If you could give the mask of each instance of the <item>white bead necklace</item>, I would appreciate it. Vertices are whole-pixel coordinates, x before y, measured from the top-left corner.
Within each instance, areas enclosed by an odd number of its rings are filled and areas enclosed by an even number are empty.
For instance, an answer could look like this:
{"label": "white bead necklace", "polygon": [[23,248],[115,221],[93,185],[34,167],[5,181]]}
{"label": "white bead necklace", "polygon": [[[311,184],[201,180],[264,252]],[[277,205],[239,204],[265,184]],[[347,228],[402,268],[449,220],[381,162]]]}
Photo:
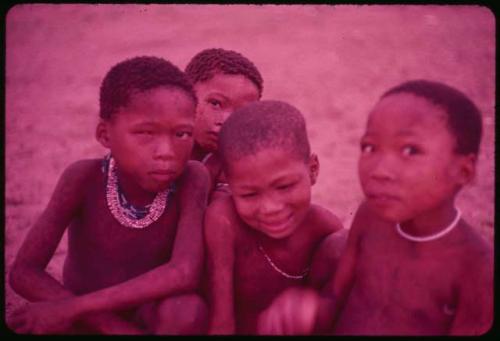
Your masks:
{"label": "white bead necklace", "polygon": [[292,275],[282,270],[276,265],[274,263],[271,259],[267,254],[262,246],[259,243],[258,247],[259,249],[263,254],[267,261],[275,271],[276,271],[283,276],[290,279],[302,279],[306,277],[309,271],[309,267],[308,267],[299,275]]}
{"label": "white bead necklace", "polygon": [[457,224],[460,219],[461,215],[461,211],[457,208],[455,208],[456,212],[456,215],[452,222],[444,229],[436,233],[426,236],[413,236],[403,231],[399,223],[396,224],[396,229],[399,235],[408,240],[416,242],[425,242],[435,240],[445,235],[451,231]]}
{"label": "white bead necklace", "polygon": [[118,181],[116,172],[114,159],[110,156],[109,161],[106,188],[106,193],[107,205],[115,219],[122,225],[130,228],[141,229],[146,227],[158,220],[161,215],[162,215],[167,203],[168,196],[171,190],[171,187],[165,190],[157,193],[152,203],[148,207],[148,213],[143,217],[139,219],[136,219],[127,214],[127,210],[123,208],[120,202],[120,194],[118,188]]}

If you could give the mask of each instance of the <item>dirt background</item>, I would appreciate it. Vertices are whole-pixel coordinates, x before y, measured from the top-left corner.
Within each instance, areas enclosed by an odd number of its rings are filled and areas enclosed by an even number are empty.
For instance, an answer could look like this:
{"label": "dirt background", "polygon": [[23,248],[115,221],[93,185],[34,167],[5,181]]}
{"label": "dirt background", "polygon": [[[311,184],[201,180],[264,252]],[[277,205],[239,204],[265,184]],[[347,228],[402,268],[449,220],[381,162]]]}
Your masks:
{"label": "dirt background", "polygon": [[[261,6],[233,5],[229,6],[195,5],[90,5],[19,5],[11,8],[6,17],[6,143],[5,156],[6,166],[4,250],[6,274],[27,231],[46,205],[58,178],[67,165],[79,159],[101,157],[106,152],[93,137],[98,115],[98,93],[101,80],[110,67],[124,59],[139,55],[152,55],[164,57],[183,69],[193,55],[205,48],[219,47],[239,51],[256,64],[264,78],[264,99],[284,99],[299,108],[306,116],[312,149],[319,155],[321,167],[318,183],[313,187],[313,199],[336,213],[347,228],[362,195],[357,176],[358,146],[368,112],[383,91],[407,79],[424,78],[445,82],[462,90],[478,105],[484,116],[484,134],[476,181],[463,190],[457,202],[466,218],[489,240],[493,239],[494,204],[495,17],[487,8],[475,6],[395,6],[313,5]],[[66,248],[65,236],[47,270],[59,279]],[[23,302],[6,284],[6,315]]]}

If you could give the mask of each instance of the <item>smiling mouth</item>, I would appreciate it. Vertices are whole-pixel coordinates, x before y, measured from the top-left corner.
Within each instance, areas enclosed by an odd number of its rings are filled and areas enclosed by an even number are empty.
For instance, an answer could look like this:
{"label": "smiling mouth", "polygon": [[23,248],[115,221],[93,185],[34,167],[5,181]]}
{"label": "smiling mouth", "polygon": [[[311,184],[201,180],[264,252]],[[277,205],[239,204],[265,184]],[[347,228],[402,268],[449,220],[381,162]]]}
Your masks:
{"label": "smiling mouth", "polygon": [[280,232],[288,227],[288,225],[292,217],[293,216],[289,216],[283,219],[272,221],[261,221],[261,225],[273,232]]}

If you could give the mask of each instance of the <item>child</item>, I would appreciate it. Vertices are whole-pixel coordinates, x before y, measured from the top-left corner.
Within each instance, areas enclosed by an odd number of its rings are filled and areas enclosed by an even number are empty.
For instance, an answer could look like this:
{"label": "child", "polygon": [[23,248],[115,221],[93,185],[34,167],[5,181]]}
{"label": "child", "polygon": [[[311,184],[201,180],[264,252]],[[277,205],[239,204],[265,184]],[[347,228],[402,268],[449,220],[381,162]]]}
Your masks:
{"label": "child", "polygon": [[342,225],[336,216],[324,208],[311,204],[311,186],[315,183],[319,169],[318,157],[311,154],[304,119],[299,111],[286,103],[275,101],[261,101],[252,103],[234,112],[227,120],[220,133],[219,149],[222,163],[232,194],[219,197],[210,204],[205,217],[205,238],[207,247],[209,299],[211,308],[210,334],[256,334],[258,317],[269,305],[275,297],[288,287],[307,286],[318,289],[327,281],[333,269],[330,265],[338,256],[342,243],[341,233]]}
{"label": "child", "polygon": [[191,158],[203,162],[210,171],[212,182],[212,189],[223,186],[226,182],[221,170],[220,162],[217,153],[219,132],[223,123],[233,111],[250,102],[259,100],[262,94],[263,80],[258,70],[252,62],[242,55],[234,51],[217,48],[203,50],[194,56],[185,69],[186,75],[190,78],[199,101],[197,107],[194,135],[195,142]]}
{"label": "child", "polygon": [[[366,201],[359,208],[350,231],[346,248],[342,255],[333,283],[333,295],[330,299],[320,299],[309,292],[307,297],[294,293],[286,293],[280,298],[297,311],[301,306],[313,310],[322,309],[317,324],[334,322],[335,334],[408,335],[476,335],[485,333],[492,326],[493,310],[493,271],[492,248],[476,231],[461,218],[461,212],[455,205],[455,198],[461,188],[473,179],[482,131],[480,113],[474,104],[462,93],[444,84],[425,80],[418,80],[404,83],[386,92],[370,114],[365,134],[362,138],[359,174]],[[293,313],[283,304],[275,309],[276,321],[271,329],[289,325],[289,321],[300,321],[299,326],[309,317]],[[301,330],[288,330],[288,332],[306,332],[313,327],[309,325]]]}
{"label": "child", "polygon": [[[64,171],[46,209],[28,234],[17,256],[10,275],[11,286],[20,295],[34,302],[13,314],[11,325],[18,333],[56,333],[85,328],[85,332],[118,334],[133,333],[201,333],[205,307],[200,298],[193,293],[197,287],[203,266],[202,222],[209,183],[207,170],[198,162],[189,160],[192,148],[196,97],[188,80],[179,69],[163,59],[152,57],[135,57],[115,65],[104,78],[100,91],[100,119],[96,131],[97,140],[111,152],[104,160],[82,160],[71,165]],[[68,225],[68,252],[63,271],[63,285],[44,271]]]}

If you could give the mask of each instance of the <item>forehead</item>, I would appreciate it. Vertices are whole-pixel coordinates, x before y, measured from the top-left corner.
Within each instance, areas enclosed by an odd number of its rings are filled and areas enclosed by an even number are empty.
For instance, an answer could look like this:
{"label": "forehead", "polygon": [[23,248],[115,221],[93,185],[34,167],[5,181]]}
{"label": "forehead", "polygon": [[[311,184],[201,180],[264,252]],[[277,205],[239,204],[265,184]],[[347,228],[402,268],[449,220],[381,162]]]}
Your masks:
{"label": "forehead", "polygon": [[217,92],[228,96],[248,98],[253,100],[258,98],[258,88],[250,79],[243,75],[239,74],[230,74],[216,73],[213,77],[205,81],[196,83],[194,87],[196,91],[205,93],[212,92]]}
{"label": "forehead", "polygon": [[147,116],[155,116],[159,115],[166,116],[194,117],[195,109],[195,104],[192,98],[183,90],[171,87],[160,87],[149,90],[138,92],[131,95],[129,101],[121,110],[121,114],[126,113]]}
{"label": "forehead", "polygon": [[229,179],[245,180],[250,182],[271,181],[280,177],[302,171],[307,168],[305,161],[297,156],[298,155],[287,148],[279,147],[264,148],[255,153],[242,156],[236,160],[227,159],[227,173]]}
{"label": "forehead", "polygon": [[385,131],[389,130],[406,131],[418,131],[422,133],[428,132],[429,134],[443,133],[451,134],[448,124],[448,116],[444,108],[434,104],[425,98],[411,94],[405,93],[397,93],[381,99],[370,113],[367,124],[367,132],[374,131]]}

